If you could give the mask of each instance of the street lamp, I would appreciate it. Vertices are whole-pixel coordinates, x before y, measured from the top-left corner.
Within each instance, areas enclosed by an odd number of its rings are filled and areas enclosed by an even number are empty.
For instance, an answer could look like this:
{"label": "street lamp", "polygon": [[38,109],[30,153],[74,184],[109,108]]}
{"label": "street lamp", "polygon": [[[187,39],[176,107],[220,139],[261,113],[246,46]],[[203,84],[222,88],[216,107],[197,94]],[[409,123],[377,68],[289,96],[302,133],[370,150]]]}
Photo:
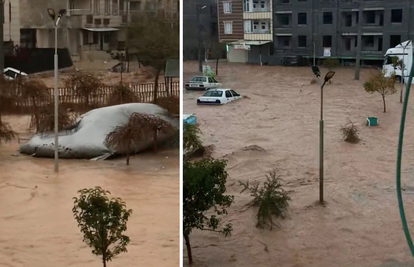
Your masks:
{"label": "street lamp", "polygon": [[324,156],[323,152],[324,148],[324,131],[323,110],[323,89],[326,83],[335,75],[335,71],[330,71],[325,75],[323,84],[320,80],[320,78],[321,74],[319,69],[316,65],[311,67],[313,73],[316,77],[320,85],[321,90],[320,123],[320,131],[319,135],[320,139],[320,143],[319,156],[320,154],[319,163],[319,175],[320,179],[319,200],[320,204],[324,203],[323,193],[324,189],[323,185],[324,179]]}
{"label": "street lamp", "polygon": [[204,5],[196,5],[197,24],[197,29],[198,47],[198,54],[199,68],[199,72],[202,73],[202,61],[201,44],[201,31],[200,33],[201,28],[199,14],[200,10],[204,9],[207,7]]}
{"label": "street lamp", "polygon": [[399,45],[403,46],[403,52],[401,68],[402,73],[401,78],[401,82],[400,80],[401,86],[400,99],[400,103],[402,103],[403,93],[404,86],[405,80],[405,65],[404,61],[405,57],[405,51],[408,46],[412,41],[413,40],[409,40],[404,47],[402,43]]}
{"label": "street lamp", "polygon": [[47,11],[49,15],[54,22],[55,34],[55,44],[54,67],[54,120],[55,136],[55,140],[54,167],[54,171],[58,173],[58,106],[59,102],[58,83],[58,55],[57,50],[58,30],[58,26],[61,18],[65,15],[66,11],[67,10],[63,9],[59,10],[59,13],[56,18],[56,15],[55,10],[51,8],[48,8]]}
{"label": "street lamp", "polygon": [[4,71],[4,32],[3,28],[4,24],[4,6],[5,0],[0,0],[0,39],[1,37],[0,44],[0,73],[3,73]]}

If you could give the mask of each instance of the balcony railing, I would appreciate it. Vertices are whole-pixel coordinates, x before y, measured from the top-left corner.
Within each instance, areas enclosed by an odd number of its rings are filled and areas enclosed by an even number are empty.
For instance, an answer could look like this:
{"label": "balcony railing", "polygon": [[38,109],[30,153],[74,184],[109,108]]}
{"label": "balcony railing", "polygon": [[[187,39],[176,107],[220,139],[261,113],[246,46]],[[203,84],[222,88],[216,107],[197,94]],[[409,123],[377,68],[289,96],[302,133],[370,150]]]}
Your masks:
{"label": "balcony railing", "polygon": [[271,11],[270,8],[254,8],[248,11],[243,11],[248,13],[255,12],[269,12]]}
{"label": "balcony railing", "polygon": [[249,34],[267,34],[271,33],[269,29],[265,30],[255,30],[251,31],[245,30],[244,33]]}

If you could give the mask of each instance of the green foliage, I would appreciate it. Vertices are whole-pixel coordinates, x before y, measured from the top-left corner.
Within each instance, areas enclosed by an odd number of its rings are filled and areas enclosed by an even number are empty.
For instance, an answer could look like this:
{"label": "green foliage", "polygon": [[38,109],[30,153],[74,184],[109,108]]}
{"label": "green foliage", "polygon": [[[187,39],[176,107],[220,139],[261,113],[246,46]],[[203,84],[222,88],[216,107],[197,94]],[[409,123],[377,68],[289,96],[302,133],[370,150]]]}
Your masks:
{"label": "green foliage", "polygon": [[74,92],[74,95],[78,96],[82,101],[83,106],[86,108],[94,107],[93,103],[94,101],[94,95],[98,94],[101,92],[103,84],[99,78],[91,73],[79,71],[76,71],[68,77],[65,81],[65,86],[69,88]]}
{"label": "green foliage", "polygon": [[110,192],[106,191],[99,187],[88,189],[83,189],[78,191],[80,196],[74,198],[74,206],[72,210],[79,227],[83,235],[83,241],[92,248],[92,253],[102,257],[103,265],[105,267],[107,262],[112,260],[115,256],[123,252],[127,252],[127,246],[130,241],[129,237],[123,234],[127,229],[127,221],[132,213],[132,209],[126,209],[125,203],[119,198],[108,198]]}
{"label": "green foliage", "polygon": [[373,73],[369,80],[363,84],[365,91],[371,94],[375,93],[375,92],[380,94],[382,96],[384,109],[385,114],[386,110],[385,96],[394,94],[398,91],[395,87],[395,76],[393,76],[389,78],[385,77],[385,71],[380,72],[378,71],[374,73]]}
{"label": "green foliage", "polygon": [[249,181],[245,182],[238,181],[243,188],[242,193],[247,190],[248,190],[253,198],[253,200],[247,204],[250,206],[258,207],[257,218],[257,227],[263,229],[267,225],[271,229],[278,225],[273,221],[273,216],[278,217],[285,218],[287,208],[290,203],[287,202],[291,200],[290,195],[292,191],[285,191],[282,187],[280,182],[281,180],[279,176],[277,176],[275,171],[271,171],[268,176],[266,175],[267,180],[264,182],[263,186],[259,188],[260,182],[254,185],[250,185]]}
{"label": "green foliage", "polygon": [[[227,163],[225,160],[202,159],[198,161],[192,162],[185,160],[183,164],[183,232],[186,242],[189,259],[191,264],[192,260],[190,240],[189,237],[192,229],[206,230],[221,233],[227,236],[231,234],[232,228],[232,224],[228,224],[220,228],[219,224],[220,220],[218,216],[227,215],[227,208],[234,202],[234,197],[230,195],[225,195],[226,189],[226,182],[228,174],[225,170]],[[209,211],[214,214],[210,215],[205,215]]]}
{"label": "green foliage", "polygon": [[359,129],[352,121],[348,120],[348,123],[344,125],[341,126],[340,131],[341,131],[345,141],[351,143],[357,143],[360,141],[359,134]]}
{"label": "green foliage", "polygon": [[190,157],[195,151],[200,150],[205,150],[205,149],[202,143],[200,136],[202,132],[199,127],[199,125],[194,125],[185,123],[184,127],[183,136],[183,144],[184,156],[186,157]]}
{"label": "green foliage", "polygon": [[108,105],[116,105],[130,103],[137,103],[141,102],[141,101],[140,97],[135,94],[126,84],[122,83],[118,83],[114,88],[112,92],[109,100]]}
{"label": "green foliage", "polygon": [[338,60],[333,58],[328,58],[323,60],[322,65],[330,70],[332,70],[337,67],[341,65],[340,64]]}

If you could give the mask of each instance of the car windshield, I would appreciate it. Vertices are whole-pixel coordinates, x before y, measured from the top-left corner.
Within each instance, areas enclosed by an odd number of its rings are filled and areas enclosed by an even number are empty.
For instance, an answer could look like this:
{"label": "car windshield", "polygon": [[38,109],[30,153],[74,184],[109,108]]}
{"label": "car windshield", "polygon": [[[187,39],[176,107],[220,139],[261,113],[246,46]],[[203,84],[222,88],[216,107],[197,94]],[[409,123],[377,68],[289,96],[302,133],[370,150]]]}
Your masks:
{"label": "car windshield", "polygon": [[13,72],[15,71],[7,70],[4,74],[7,76],[12,78],[16,78],[17,77],[17,73]]}
{"label": "car windshield", "polygon": [[190,82],[206,82],[206,77],[193,77]]}
{"label": "car windshield", "polygon": [[206,97],[221,97],[223,93],[222,91],[218,91],[213,90],[209,91],[206,91],[203,96]]}

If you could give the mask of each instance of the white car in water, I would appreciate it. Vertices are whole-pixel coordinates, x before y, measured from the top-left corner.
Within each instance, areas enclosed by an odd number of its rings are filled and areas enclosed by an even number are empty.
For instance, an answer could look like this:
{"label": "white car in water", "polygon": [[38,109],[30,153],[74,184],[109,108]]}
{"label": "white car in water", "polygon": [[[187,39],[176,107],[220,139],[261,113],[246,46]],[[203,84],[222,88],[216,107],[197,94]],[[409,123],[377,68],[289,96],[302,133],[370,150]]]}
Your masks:
{"label": "white car in water", "polygon": [[238,99],[242,98],[242,96],[231,89],[211,89],[206,91],[203,95],[197,99],[197,104],[213,104],[218,105],[225,104]]}
{"label": "white car in water", "polygon": [[212,77],[206,76],[194,76],[190,81],[185,83],[185,88],[188,90],[204,90],[218,88],[222,85]]}

